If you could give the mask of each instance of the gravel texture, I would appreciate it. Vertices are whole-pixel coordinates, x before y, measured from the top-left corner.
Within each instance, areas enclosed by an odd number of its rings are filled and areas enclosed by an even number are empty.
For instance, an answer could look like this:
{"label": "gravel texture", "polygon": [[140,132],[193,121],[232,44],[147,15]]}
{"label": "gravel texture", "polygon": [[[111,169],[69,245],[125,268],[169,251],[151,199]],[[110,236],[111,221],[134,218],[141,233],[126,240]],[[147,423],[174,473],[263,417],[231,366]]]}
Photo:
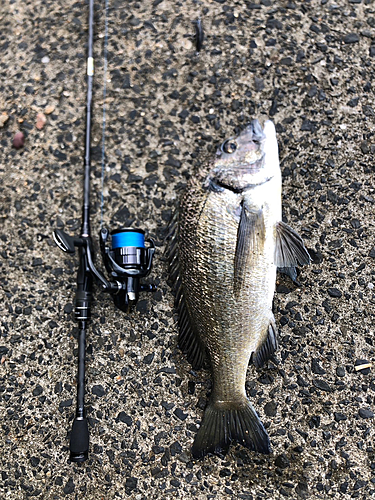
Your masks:
{"label": "gravel texture", "polygon": [[[0,304],[1,498],[15,500],[32,497],[44,499],[113,499],[232,498],[248,500],[288,498],[369,498],[375,493],[374,410],[375,384],[374,369],[355,370],[374,359],[375,248],[374,195],[374,104],[375,6],[372,0],[239,1],[211,0],[174,2],[166,0],[140,2],[109,0],[109,13],[105,201],[104,221],[110,228],[131,223],[147,229],[158,245],[152,280],[159,288],[152,298],[143,296],[134,314],[125,315],[116,310],[109,298],[96,293],[87,351],[87,402],[91,439],[89,460],[80,466],[68,463],[68,438],[74,413],[77,331],[71,316],[77,260],[61,253],[50,238],[55,227],[76,235],[80,228],[85,110],[85,53],[87,34],[87,4],[81,1],[4,0],[1,10],[0,61],[1,208],[0,261],[2,295]],[[273,454],[263,457],[235,445],[225,458],[213,457],[194,463],[189,452],[210,389],[208,372],[193,373],[177,347],[177,330],[164,253],[166,231],[179,191],[197,163],[213,152],[220,142],[253,117],[272,117],[277,127],[283,178],[283,218],[303,236],[314,262],[300,272],[298,288],[285,278],[278,280],[274,304],[281,345],[274,359],[260,372],[249,366],[247,390],[271,437]],[[102,117],[104,5],[96,3],[94,120],[93,124],[92,227],[95,234],[100,227],[101,126]],[[201,54],[195,54],[194,23],[200,16],[205,34]],[[24,144],[13,145],[16,132],[22,132]]]}

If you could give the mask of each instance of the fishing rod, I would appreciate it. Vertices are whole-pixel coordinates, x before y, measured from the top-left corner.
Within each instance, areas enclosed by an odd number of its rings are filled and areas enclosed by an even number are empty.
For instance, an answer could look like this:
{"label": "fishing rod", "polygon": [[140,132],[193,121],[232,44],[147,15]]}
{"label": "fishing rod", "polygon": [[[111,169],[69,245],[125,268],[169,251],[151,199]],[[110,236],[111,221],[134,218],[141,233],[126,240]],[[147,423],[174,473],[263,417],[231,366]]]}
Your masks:
{"label": "fishing rod", "polygon": [[[143,291],[149,292],[154,290],[154,285],[141,284],[141,279],[145,277],[150,273],[155,249],[155,245],[151,239],[145,241],[145,231],[137,228],[125,227],[110,231],[102,224],[99,237],[101,253],[106,270],[111,278],[107,279],[102,272],[95,267],[93,245],[90,228],[90,179],[91,157],[91,122],[94,67],[93,48],[94,16],[94,0],[89,0],[88,37],[86,122],[84,168],[82,223],[80,237],[73,237],[58,228],[54,230],[53,237],[56,244],[65,253],[74,254],[77,247],[79,252],[79,265],[77,276],[74,317],[78,324],[78,361],[77,384],[77,405],[70,438],[70,461],[75,462],[83,462],[88,458],[89,442],[89,432],[84,401],[85,393],[85,368],[86,334],[91,315],[91,308],[94,282],[98,284],[100,289],[112,296],[115,306],[124,312],[128,312],[138,301],[139,293]],[[103,118],[103,137],[105,123]]]}

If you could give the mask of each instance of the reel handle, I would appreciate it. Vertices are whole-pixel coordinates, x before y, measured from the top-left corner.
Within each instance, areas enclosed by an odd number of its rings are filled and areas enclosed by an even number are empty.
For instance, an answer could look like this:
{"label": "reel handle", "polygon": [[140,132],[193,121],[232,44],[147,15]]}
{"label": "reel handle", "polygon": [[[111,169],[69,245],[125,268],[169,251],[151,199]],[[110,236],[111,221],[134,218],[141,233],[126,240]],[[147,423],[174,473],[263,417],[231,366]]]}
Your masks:
{"label": "reel handle", "polygon": [[66,253],[73,254],[75,253],[75,248],[84,246],[84,240],[81,238],[72,237],[63,231],[58,229],[53,231],[53,238],[56,244],[60,249]]}

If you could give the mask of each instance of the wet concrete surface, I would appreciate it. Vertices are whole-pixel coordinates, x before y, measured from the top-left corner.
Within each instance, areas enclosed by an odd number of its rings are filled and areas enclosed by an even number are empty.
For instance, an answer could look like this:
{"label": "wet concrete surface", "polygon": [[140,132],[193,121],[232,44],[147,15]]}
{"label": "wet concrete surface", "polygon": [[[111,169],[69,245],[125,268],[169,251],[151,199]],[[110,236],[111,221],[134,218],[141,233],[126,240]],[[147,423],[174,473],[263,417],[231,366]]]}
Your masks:
{"label": "wet concrete surface", "polygon": [[[374,234],[374,106],[375,4],[370,0],[263,1],[109,2],[107,109],[104,223],[113,228],[131,223],[147,230],[157,243],[157,256],[150,280],[159,286],[152,298],[143,297],[134,313],[126,315],[114,309],[111,299],[96,292],[87,344],[87,403],[91,439],[89,460],[81,465],[68,463],[69,432],[74,414],[77,330],[71,316],[77,260],[61,253],[50,237],[55,227],[76,235],[80,229],[86,88],[87,3],[69,1],[3,1],[0,15],[1,79],[0,107],[1,137],[1,339],[1,498],[16,500],[32,497],[45,499],[202,498],[276,499],[281,498],[370,498],[375,492],[375,468],[373,418],[375,380],[373,368],[357,371],[354,365],[373,361],[375,259]],[[194,461],[189,453],[211,385],[209,372],[193,373],[177,346],[177,325],[163,256],[166,232],[180,189],[200,162],[211,155],[218,145],[253,117],[273,119],[277,128],[283,179],[283,218],[303,236],[314,262],[300,271],[300,288],[280,277],[274,303],[281,345],[274,359],[260,372],[249,366],[247,392],[270,434],[273,452],[265,457],[234,445],[227,456]],[[93,121],[92,230],[95,235],[100,227],[101,147],[103,77],[104,3],[96,4],[94,117]],[[200,17],[206,34],[200,55],[194,52],[194,20]],[[17,130],[25,133],[25,147],[15,150],[11,144]]]}

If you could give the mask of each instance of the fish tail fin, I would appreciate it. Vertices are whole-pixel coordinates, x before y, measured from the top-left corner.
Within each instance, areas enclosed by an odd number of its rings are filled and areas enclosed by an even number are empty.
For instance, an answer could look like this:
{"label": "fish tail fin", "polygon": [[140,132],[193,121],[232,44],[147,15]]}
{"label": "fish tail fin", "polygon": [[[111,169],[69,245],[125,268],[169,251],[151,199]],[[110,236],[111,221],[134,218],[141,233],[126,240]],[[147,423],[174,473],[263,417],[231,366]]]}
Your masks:
{"label": "fish tail fin", "polygon": [[237,442],[251,450],[266,454],[271,452],[270,440],[268,434],[254,409],[248,399],[245,397],[240,402],[220,402],[210,401],[205,411],[202,422],[195,439],[192,449],[192,454],[194,458],[202,458],[208,454],[226,454],[232,442]]}

